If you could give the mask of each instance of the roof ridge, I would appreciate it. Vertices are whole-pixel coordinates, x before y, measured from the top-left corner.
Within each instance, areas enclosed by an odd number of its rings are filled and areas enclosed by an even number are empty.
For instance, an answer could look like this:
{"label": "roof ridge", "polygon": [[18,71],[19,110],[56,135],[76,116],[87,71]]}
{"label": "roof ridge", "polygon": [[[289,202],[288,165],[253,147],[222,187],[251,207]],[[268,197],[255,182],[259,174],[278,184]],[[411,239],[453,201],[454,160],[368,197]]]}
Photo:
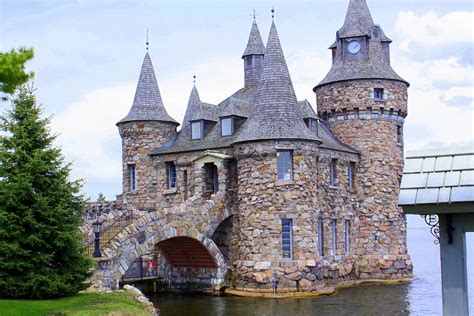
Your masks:
{"label": "roof ridge", "polygon": [[150,55],[147,52],[143,61],[132,107],[127,115],[116,124],[135,121],[160,121],[173,123],[179,125],[167,112],[164,106]]}

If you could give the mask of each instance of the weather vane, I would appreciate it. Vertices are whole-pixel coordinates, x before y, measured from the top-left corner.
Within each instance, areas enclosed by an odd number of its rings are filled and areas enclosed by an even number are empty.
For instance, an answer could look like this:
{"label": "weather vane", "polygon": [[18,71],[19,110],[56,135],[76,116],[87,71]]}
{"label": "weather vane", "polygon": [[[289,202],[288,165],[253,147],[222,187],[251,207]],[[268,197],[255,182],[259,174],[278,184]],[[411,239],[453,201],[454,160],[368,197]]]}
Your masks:
{"label": "weather vane", "polygon": [[272,14],[272,19],[274,19],[274,15],[275,11],[274,7],[272,6],[271,12]]}
{"label": "weather vane", "polygon": [[148,52],[149,46],[149,36],[148,27],[146,30],[146,49]]}
{"label": "weather vane", "polygon": [[196,74],[194,74],[193,77],[193,82],[195,85],[196,81]]}
{"label": "weather vane", "polygon": [[257,12],[256,14],[255,6],[253,9],[253,14],[250,16],[252,16],[254,21],[256,20],[256,16],[258,16]]}

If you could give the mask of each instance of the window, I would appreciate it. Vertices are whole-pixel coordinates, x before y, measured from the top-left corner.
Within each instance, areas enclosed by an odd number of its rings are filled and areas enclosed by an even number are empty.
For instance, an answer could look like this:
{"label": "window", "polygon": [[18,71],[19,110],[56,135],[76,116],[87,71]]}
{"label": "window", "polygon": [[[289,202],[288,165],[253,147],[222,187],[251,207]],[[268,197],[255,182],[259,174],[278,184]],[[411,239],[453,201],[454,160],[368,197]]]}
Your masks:
{"label": "window", "polygon": [[331,187],[335,187],[336,185],[336,169],[337,159],[333,159],[330,161],[329,170],[329,175],[330,185]]}
{"label": "window", "polygon": [[349,254],[350,250],[350,220],[345,220],[345,233],[344,250],[346,255]]}
{"label": "window", "polygon": [[319,135],[318,126],[318,121],[316,119],[310,118],[308,121],[308,126],[311,131],[317,135]]}
{"label": "window", "polygon": [[317,230],[318,236],[319,252],[320,256],[324,256],[324,226],[322,221],[320,218],[317,223]]}
{"label": "window", "polygon": [[248,68],[252,67],[252,56],[247,56],[245,60],[246,66],[246,68]]}
{"label": "window", "polygon": [[348,186],[349,188],[353,188],[354,172],[354,163],[352,162],[350,162],[348,166]]}
{"label": "window", "polygon": [[187,170],[184,170],[183,173],[183,181],[184,187],[183,189],[184,193],[184,198],[186,201],[188,194],[188,174]]}
{"label": "window", "polygon": [[233,133],[233,120],[230,116],[229,118],[222,118],[221,121],[221,136],[231,136]]}
{"label": "window", "polygon": [[262,66],[263,62],[262,63],[263,59],[263,56],[256,55],[258,56],[254,56],[255,66],[256,67],[258,67]]}
{"label": "window", "polygon": [[332,235],[332,255],[336,255],[337,243],[337,237],[336,233],[337,225],[337,221],[338,220],[334,219],[331,221]]}
{"label": "window", "polygon": [[191,139],[193,140],[202,138],[202,122],[200,121],[198,122],[192,122],[191,125]]}
{"label": "window", "polygon": [[204,163],[205,175],[205,192],[210,193],[216,193],[218,189],[218,172],[217,167],[215,164],[211,163],[206,163],[205,165]]}
{"label": "window", "polygon": [[397,142],[400,143],[402,142],[402,126],[398,125],[397,126]]}
{"label": "window", "polygon": [[282,219],[282,254],[284,259],[292,259],[292,219]]}
{"label": "window", "polygon": [[380,88],[375,88],[374,91],[374,99],[377,100],[383,100],[384,96],[384,89]]}
{"label": "window", "polygon": [[172,162],[167,162],[166,165],[167,181],[167,185],[168,189],[171,189],[176,188],[176,167],[174,163]]}
{"label": "window", "polygon": [[293,178],[293,152],[290,150],[279,150],[277,153],[277,164],[278,180],[292,180]]}
{"label": "window", "polygon": [[129,177],[130,186],[129,188],[131,192],[135,191],[136,189],[136,169],[135,164],[130,164],[128,165]]}

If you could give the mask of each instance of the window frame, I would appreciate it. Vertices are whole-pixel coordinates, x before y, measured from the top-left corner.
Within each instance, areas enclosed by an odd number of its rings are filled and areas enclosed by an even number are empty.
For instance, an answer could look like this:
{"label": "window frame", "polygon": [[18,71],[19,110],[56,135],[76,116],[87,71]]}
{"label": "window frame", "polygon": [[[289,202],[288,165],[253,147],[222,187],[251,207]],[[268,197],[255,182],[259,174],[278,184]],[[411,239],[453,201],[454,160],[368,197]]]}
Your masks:
{"label": "window frame", "polygon": [[[231,116],[227,116],[229,117],[223,117],[220,119],[220,123],[221,137],[229,137],[233,135],[234,133],[234,118]],[[230,120],[230,134],[226,135],[224,135],[223,122],[225,120]]]}
{"label": "window frame", "polygon": [[385,100],[384,99],[384,88],[374,88],[374,100],[381,101]]}
{"label": "window frame", "polygon": [[[294,159],[293,150],[285,149],[278,149],[277,152],[277,180],[280,181],[293,181],[294,177]],[[289,153],[290,157],[289,158],[290,165],[289,172],[288,171],[284,173],[280,173],[280,169],[284,169],[282,168],[280,167],[280,163],[282,155],[286,153]],[[290,174],[288,175],[290,175],[289,179],[286,178],[286,175]],[[280,177],[281,174],[284,177]],[[285,169],[289,169],[287,168],[286,168]]]}
{"label": "window frame", "polygon": [[[191,121],[190,124],[190,134],[191,140],[198,140],[203,138],[204,131],[203,126],[203,121],[201,120],[197,120],[199,121]],[[195,124],[199,124],[200,136],[201,137],[194,137],[193,130],[193,125]]]}
{"label": "window frame", "polygon": [[318,248],[319,246],[318,252],[321,257],[322,257],[325,255],[324,248],[324,224],[322,219],[318,219],[317,224],[318,243]]}
{"label": "window frame", "polygon": [[136,171],[136,164],[128,164],[128,168],[129,184],[129,190],[130,192],[134,192],[137,190]]}
{"label": "window frame", "polygon": [[348,255],[350,252],[350,220],[348,219],[346,219],[344,223],[345,225],[345,232],[344,249],[345,255]]}
{"label": "window frame", "polygon": [[[291,219],[282,218],[281,221],[281,225],[282,229],[281,234],[282,248],[282,256],[283,260],[292,260],[293,258],[293,220]],[[285,232],[289,233],[289,238],[284,238],[284,234]],[[285,246],[289,246],[289,250],[285,250]],[[285,227],[288,227],[287,231],[285,231]],[[286,257],[285,254],[289,254]]]}
{"label": "window frame", "polygon": [[336,158],[332,158],[330,161],[329,166],[329,185],[334,188],[337,187],[337,160]]}
{"label": "window frame", "polygon": [[354,187],[354,175],[355,163],[353,162],[349,162],[348,167],[348,187],[349,189],[353,189]]}
{"label": "window frame", "polygon": [[[172,161],[168,161],[170,162],[166,162],[166,166],[167,184],[167,188],[170,189],[176,189],[177,187],[177,177],[176,166],[174,162]],[[173,177],[172,170],[174,174],[174,183],[173,181]]]}
{"label": "window frame", "polygon": [[331,222],[331,233],[332,247],[331,249],[334,256],[336,255],[337,249],[337,219],[332,219]]}

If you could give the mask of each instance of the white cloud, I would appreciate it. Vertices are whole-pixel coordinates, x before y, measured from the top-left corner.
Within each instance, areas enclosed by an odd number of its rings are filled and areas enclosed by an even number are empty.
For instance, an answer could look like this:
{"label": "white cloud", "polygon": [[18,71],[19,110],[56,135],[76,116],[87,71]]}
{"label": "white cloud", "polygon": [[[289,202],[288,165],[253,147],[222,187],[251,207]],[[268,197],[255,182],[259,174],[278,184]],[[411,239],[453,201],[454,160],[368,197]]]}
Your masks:
{"label": "white cloud", "polygon": [[52,124],[52,131],[59,134],[58,141],[63,150],[66,160],[74,162],[73,173],[73,178],[84,178],[88,181],[95,179],[117,179],[117,183],[120,183],[121,171],[121,160],[120,151],[113,148],[120,148],[120,138],[115,123],[128,113],[135,88],[132,84],[122,86],[102,88],[89,92],[82,99],[68,105],[64,111],[53,117]]}
{"label": "white cloud", "polygon": [[400,48],[407,51],[411,51],[411,45],[415,43],[429,46],[442,45],[458,42],[473,42],[472,20],[474,20],[474,12],[451,12],[441,16],[431,11],[422,15],[418,15],[412,11],[404,11],[399,13],[396,23],[395,28],[398,37],[402,40],[400,43]]}

